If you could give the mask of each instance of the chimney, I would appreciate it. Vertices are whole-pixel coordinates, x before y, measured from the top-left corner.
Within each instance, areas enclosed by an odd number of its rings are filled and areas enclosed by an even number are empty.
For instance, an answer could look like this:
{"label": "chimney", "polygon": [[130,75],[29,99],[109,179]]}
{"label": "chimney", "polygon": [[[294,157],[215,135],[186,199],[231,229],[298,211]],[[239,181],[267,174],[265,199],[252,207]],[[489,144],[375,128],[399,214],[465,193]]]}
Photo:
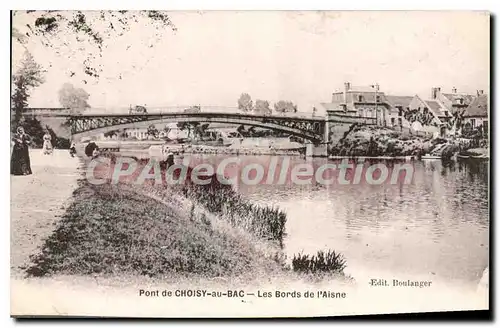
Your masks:
{"label": "chimney", "polygon": [[350,89],[350,82],[345,82],[344,85],[344,98],[343,100],[346,105],[347,103],[347,93]]}
{"label": "chimney", "polygon": [[457,93],[457,91],[456,87],[453,87],[452,89],[452,93]]}
{"label": "chimney", "polygon": [[484,91],[482,90],[477,90],[477,95],[480,96],[478,95],[483,95],[484,93]]}
{"label": "chimney", "polygon": [[440,92],[441,88],[439,87],[435,87],[431,88],[431,99],[437,99],[437,97]]}

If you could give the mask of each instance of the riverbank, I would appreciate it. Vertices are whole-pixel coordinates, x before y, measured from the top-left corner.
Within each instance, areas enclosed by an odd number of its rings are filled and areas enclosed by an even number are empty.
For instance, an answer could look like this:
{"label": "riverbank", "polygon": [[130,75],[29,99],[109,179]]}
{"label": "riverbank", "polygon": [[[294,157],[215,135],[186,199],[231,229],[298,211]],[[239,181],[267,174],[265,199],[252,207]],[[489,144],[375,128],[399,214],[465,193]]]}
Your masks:
{"label": "riverbank", "polygon": [[[77,159],[59,151],[49,157],[42,157],[46,162],[42,171],[53,175],[40,175],[36,169],[32,177],[40,181],[35,187],[37,199],[29,199],[30,203],[38,204],[38,209],[27,208],[21,218],[14,217],[16,223],[33,222],[33,212],[42,211],[49,213],[54,211],[54,204],[46,201],[47,187],[56,187],[51,184],[61,182],[53,177],[67,174],[74,182],[66,185],[64,202],[71,204],[60,209],[42,234],[37,232],[36,227],[31,228],[38,239],[36,243],[22,239],[12,245],[13,250],[20,251],[24,242],[34,246],[23,252],[22,261],[13,256],[13,268],[20,276],[45,277],[66,275],[133,276],[147,276],[159,279],[181,275],[205,277],[244,277],[248,280],[258,276],[267,276],[290,271],[290,266],[286,264],[281,247],[284,232],[285,214],[276,209],[256,206],[244,201],[227,186],[224,198],[216,197],[222,190],[203,190],[193,186],[186,193],[180,189],[155,188],[150,185],[139,186],[123,183],[116,185],[93,185],[83,178],[83,167]],[[322,258],[312,257],[292,267],[298,272],[318,273],[317,277],[324,276],[330,271],[336,274],[342,272],[342,266],[309,270],[314,265],[321,264]],[[13,206],[20,206],[22,192],[27,186],[14,180],[16,191]],[[63,165],[62,156],[73,161],[71,165]],[[326,262],[339,254],[326,253]],[[41,163],[37,155],[32,155],[33,162]],[[20,229],[15,225],[12,232],[17,233]]]}
{"label": "riverbank", "polygon": [[199,275],[206,277],[245,275],[253,276],[259,271],[264,272],[277,270],[278,266],[270,259],[271,255],[256,250],[253,240],[213,217],[208,216],[199,209],[190,209],[187,203],[173,196],[165,198],[161,201],[147,196],[125,184],[111,185],[92,185],[82,180],[81,185],[73,194],[73,202],[66,211],[53,234],[46,239],[42,252],[33,258],[33,263],[27,270],[28,276],[72,275],[143,275],[160,279],[173,274]]}
{"label": "riverbank", "polygon": [[459,151],[459,145],[458,141],[439,138],[422,137],[417,135],[406,135],[396,130],[381,127],[361,126],[352,126],[338,142],[330,147],[330,158],[355,158],[353,157],[400,159],[419,158],[427,154],[447,159],[451,158],[453,154]]}

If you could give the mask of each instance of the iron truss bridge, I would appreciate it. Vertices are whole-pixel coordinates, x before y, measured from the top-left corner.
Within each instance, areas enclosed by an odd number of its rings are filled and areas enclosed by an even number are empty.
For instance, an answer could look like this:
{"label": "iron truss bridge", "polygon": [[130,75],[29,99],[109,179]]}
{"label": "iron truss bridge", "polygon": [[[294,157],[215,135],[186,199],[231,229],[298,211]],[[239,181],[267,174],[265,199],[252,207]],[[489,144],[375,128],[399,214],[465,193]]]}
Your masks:
{"label": "iron truss bridge", "polygon": [[162,123],[192,122],[207,123],[219,123],[238,124],[259,127],[272,130],[280,131],[315,142],[323,142],[326,126],[326,119],[321,117],[314,118],[282,116],[278,115],[260,115],[233,113],[211,113],[207,112],[195,113],[158,113],[136,114],[86,114],[78,115],[66,114],[70,121],[71,131],[72,135],[82,135],[89,132],[96,133],[107,132],[116,129],[133,128],[136,124],[141,122]]}

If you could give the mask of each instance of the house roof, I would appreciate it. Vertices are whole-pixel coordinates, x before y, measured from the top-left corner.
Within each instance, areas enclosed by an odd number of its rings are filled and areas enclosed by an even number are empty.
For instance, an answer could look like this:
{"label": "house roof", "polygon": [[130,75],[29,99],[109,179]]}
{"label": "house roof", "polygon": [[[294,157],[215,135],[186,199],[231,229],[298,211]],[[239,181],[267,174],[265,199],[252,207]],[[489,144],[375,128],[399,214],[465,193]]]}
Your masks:
{"label": "house roof", "polygon": [[481,117],[488,116],[488,96],[483,94],[476,97],[470,104],[466,109],[464,115],[466,117],[480,116]]}
{"label": "house roof", "polygon": [[448,109],[438,101],[434,100],[426,100],[425,102],[428,106],[430,110],[431,110],[438,116],[446,116],[445,112],[449,110]]}
{"label": "house roof", "polygon": [[404,108],[408,107],[411,102],[413,98],[413,96],[400,96],[386,95],[385,98],[389,104],[390,104],[393,106],[401,106]]}
{"label": "house roof", "polygon": [[473,101],[475,97],[474,95],[458,93],[442,93],[442,95],[448,99],[454,104],[458,104],[459,99],[463,99],[464,101],[464,105],[469,105]]}
{"label": "house roof", "polygon": [[[340,101],[335,101],[337,102],[325,103],[320,103],[321,106],[326,110],[338,110],[338,111],[342,110],[340,105],[344,102]],[[347,110],[354,111],[355,111],[355,109],[349,106],[349,102],[347,105]]]}
{"label": "house roof", "polygon": [[436,112],[441,112],[441,108],[440,104],[436,101],[432,100],[427,100],[426,102],[429,106],[429,108]]}

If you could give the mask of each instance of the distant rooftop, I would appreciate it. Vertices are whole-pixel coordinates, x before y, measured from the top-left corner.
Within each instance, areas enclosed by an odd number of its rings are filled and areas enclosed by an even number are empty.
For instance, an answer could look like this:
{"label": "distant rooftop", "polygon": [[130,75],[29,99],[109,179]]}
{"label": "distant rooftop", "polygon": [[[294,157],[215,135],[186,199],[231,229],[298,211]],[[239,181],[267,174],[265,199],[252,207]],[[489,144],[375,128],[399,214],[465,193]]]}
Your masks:
{"label": "distant rooftop", "polygon": [[465,112],[464,116],[468,117],[475,116],[487,116],[488,114],[488,96],[484,94],[477,96],[467,108]]}

